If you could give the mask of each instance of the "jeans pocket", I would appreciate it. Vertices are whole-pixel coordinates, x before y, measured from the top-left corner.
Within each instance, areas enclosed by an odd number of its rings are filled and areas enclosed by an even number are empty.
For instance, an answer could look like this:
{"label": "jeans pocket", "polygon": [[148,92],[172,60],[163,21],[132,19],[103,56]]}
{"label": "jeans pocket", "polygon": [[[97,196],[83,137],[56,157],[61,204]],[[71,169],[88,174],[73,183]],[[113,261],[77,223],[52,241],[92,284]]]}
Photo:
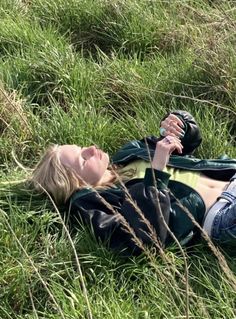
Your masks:
{"label": "jeans pocket", "polygon": [[221,210],[221,215],[217,222],[218,223],[214,225],[215,240],[221,244],[228,244],[231,246],[236,246],[236,203],[233,203],[228,207],[222,211]]}

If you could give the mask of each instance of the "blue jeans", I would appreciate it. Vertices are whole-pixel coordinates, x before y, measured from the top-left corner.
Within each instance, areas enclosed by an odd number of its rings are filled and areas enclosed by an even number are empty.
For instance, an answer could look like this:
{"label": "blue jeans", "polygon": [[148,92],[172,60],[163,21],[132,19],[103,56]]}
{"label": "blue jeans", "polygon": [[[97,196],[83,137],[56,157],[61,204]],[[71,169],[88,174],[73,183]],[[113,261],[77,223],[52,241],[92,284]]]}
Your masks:
{"label": "blue jeans", "polygon": [[225,204],[217,213],[213,221],[211,231],[211,237],[215,242],[223,247],[228,248],[236,248],[236,173],[231,180],[231,183],[226,190],[227,191],[222,192],[221,197],[226,200]]}

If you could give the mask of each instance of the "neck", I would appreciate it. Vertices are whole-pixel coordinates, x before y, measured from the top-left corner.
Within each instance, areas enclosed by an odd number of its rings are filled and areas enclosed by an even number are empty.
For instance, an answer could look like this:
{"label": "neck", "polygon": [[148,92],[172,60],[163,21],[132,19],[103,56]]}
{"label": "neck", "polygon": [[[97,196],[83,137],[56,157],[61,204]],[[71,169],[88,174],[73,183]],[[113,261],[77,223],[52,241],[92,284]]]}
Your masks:
{"label": "neck", "polygon": [[108,184],[111,184],[115,179],[115,175],[113,171],[107,169],[101,179],[98,183],[97,186],[104,186]]}

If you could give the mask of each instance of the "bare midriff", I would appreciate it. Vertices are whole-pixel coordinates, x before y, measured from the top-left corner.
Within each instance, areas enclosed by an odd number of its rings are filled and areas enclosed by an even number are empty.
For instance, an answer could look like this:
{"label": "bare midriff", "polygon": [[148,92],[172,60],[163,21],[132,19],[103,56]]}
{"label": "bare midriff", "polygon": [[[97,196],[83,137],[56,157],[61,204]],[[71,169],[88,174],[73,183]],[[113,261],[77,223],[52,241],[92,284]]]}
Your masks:
{"label": "bare midriff", "polygon": [[208,177],[202,174],[201,174],[198,180],[197,184],[195,188],[196,190],[201,196],[205,204],[206,208],[206,210],[210,208],[214,203],[226,187],[228,183],[228,182],[216,180]]}
{"label": "bare midriff", "polygon": [[[178,181],[187,185],[196,190],[202,198],[205,204],[207,211],[209,207],[210,208],[221,194],[224,189],[225,189],[228,182],[216,180],[208,177],[198,171],[189,171],[168,166],[163,170],[171,175],[170,180]],[[130,169],[134,170],[135,174],[131,178],[143,178],[145,174],[145,170],[150,167],[150,163],[142,160],[136,160],[126,166],[119,171],[123,174],[127,171],[129,172]]]}

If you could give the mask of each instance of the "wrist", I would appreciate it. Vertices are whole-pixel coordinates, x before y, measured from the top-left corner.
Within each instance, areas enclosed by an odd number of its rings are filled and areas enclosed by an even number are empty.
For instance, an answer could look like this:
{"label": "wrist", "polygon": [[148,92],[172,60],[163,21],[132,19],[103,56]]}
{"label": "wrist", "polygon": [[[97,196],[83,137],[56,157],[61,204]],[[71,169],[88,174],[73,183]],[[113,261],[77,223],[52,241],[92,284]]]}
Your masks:
{"label": "wrist", "polygon": [[151,165],[153,169],[160,170],[158,171],[163,171],[165,169],[166,165],[165,163],[161,163],[160,161],[158,162],[152,161]]}

